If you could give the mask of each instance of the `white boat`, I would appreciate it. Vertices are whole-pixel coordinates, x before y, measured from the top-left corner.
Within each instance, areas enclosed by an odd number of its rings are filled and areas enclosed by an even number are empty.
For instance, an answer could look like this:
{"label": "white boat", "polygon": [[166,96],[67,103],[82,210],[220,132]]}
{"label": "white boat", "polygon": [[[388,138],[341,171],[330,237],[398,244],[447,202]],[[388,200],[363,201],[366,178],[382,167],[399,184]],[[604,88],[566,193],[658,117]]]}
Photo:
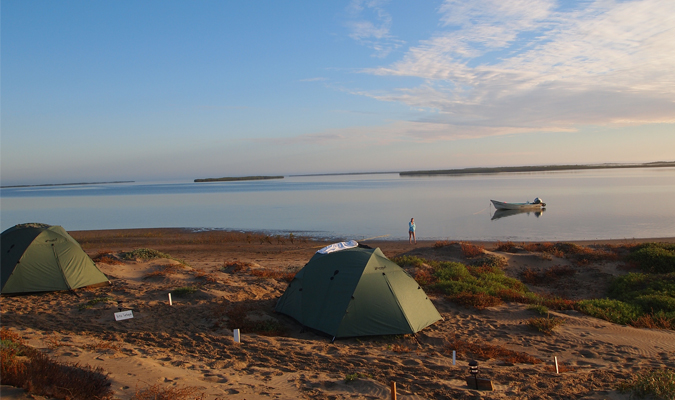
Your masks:
{"label": "white boat", "polygon": [[536,198],[535,202],[517,203],[511,203],[503,202],[495,200],[490,200],[497,210],[540,210],[547,206],[538,198]]}

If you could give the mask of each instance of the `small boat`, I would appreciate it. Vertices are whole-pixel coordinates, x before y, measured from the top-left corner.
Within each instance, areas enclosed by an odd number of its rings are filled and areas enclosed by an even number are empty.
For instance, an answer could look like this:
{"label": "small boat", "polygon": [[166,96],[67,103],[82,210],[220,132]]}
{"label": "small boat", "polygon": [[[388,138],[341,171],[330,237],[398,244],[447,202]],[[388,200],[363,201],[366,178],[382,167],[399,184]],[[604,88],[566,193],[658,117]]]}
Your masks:
{"label": "small boat", "polygon": [[537,210],[542,209],[547,206],[540,198],[536,198],[534,202],[518,203],[511,203],[503,202],[495,200],[490,200],[497,210]]}

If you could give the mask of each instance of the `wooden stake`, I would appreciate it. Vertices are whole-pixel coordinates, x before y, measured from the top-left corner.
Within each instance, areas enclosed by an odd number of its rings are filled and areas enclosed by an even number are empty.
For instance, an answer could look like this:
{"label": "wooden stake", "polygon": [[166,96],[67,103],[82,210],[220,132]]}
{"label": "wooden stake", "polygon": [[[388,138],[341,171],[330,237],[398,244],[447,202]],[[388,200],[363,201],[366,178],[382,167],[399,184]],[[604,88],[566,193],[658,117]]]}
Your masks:
{"label": "wooden stake", "polygon": [[169,304],[172,305],[172,298],[171,293],[168,294]]}
{"label": "wooden stake", "polygon": [[456,365],[456,350],[453,350],[452,359],[452,364],[453,366]]}
{"label": "wooden stake", "polygon": [[559,374],[559,368],[558,363],[557,356],[554,357],[555,362],[556,374]]}
{"label": "wooden stake", "polygon": [[391,384],[391,400],[395,400],[397,399],[396,386],[396,382],[392,381]]}

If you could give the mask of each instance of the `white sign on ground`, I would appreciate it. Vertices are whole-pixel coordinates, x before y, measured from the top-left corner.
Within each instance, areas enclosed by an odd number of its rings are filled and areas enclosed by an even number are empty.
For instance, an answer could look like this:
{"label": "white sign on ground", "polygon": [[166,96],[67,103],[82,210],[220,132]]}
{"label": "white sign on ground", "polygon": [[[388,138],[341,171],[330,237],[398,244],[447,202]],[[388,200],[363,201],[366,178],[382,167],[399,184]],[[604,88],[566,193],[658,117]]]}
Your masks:
{"label": "white sign on ground", "polygon": [[129,319],[133,318],[133,314],[132,310],[128,310],[126,311],[125,311],[114,313],[115,319],[117,321]]}

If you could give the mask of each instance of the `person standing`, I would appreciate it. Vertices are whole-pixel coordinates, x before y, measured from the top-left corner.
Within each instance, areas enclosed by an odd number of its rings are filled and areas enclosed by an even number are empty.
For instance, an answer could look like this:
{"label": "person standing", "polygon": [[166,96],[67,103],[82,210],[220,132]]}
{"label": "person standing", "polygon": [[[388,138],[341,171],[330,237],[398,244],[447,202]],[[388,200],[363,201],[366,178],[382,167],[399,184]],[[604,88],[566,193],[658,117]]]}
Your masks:
{"label": "person standing", "polygon": [[409,223],[409,243],[412,243],[411,239],[412,240],[414,240],[415,245],[416,243],[416,236],[415,232],[416,230],[416,226],[413,218],[412,217]]}

